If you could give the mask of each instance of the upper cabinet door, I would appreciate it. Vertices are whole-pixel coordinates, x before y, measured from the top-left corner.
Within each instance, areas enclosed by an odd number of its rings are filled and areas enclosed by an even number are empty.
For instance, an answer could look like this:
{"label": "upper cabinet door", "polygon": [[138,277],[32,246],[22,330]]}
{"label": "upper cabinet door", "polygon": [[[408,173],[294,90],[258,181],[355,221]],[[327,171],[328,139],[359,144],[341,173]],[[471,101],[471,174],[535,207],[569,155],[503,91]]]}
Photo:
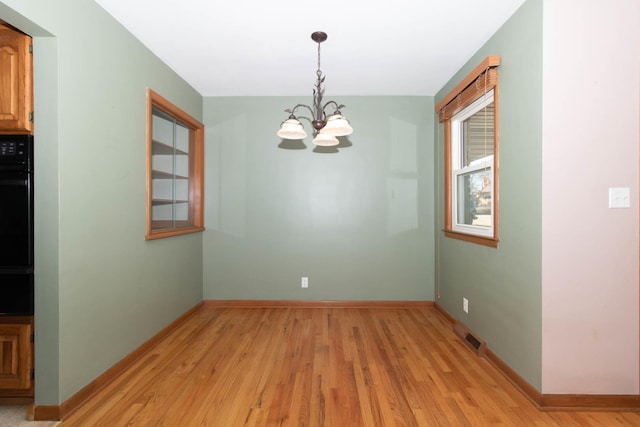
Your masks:
{"label": "upper cabinet door", "polygon": [[23,134],[29,134],[33,133],[32,55],[30,49],[32,42],[31,37],[14,30],[0,23],[0,133]]}

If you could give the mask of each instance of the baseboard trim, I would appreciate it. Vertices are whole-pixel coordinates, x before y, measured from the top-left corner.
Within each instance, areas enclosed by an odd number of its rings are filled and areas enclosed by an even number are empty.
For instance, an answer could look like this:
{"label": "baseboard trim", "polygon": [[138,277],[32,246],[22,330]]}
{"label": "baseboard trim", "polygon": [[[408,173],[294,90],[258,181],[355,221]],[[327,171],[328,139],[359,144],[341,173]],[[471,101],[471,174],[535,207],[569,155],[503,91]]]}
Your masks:
{"label": "baseboard trim", "polygon": [[594,395],[572,394],[543,394],[541,397],[540,409],[544,411],[615,411],[636,412],[640,411],[640,395]]}
{"label": "baseboard trim", "polygon": [[33,420],[38,421],[62,420],[69,416],[79,408],[90,398],[109,384],[140,358],[152,349],[157,344],[165,338],[174,330],[185,322],[204,306],[201,301],[179,317],[110,368],[64,402],[60,406],[50,405],[33,405]]}
{"label": "baseboard trim", "polygon": [[56,421],[61,419],[60,406],[50,405],[37,405],[33,404],[27,408],[27,419],[34,421]]}
{"label": "baseboard trim", "polygon": [[[484,354],[479,355],[487,360],[531,401],[540,411],[630,411],[635,412],[640,411],[640,395],[561,394],[543,394],[525,380],[491,350],[486,348]],[[454,329],[459,322],[437,303],[435,303],[435,308],[447,321]]]}
{"label": "baseboard trim", "polygon": [[393,301],[389,300],[381,301],[354,301],[338,300],[334,301],[308,300],[204,300],[204,306],[209,307],[266,308],[347,308],[430,308],[434,307],[434,301]]}
{"label": "baseboard trim", "polygon": [[517,373],[506,363],[494,353],[494,352],[487,348],[485,352],[484,357],[515,386],[519,389],[521,393],[540,409],[542,409],[541,403],[542,401],[542,394],[533,386]]}

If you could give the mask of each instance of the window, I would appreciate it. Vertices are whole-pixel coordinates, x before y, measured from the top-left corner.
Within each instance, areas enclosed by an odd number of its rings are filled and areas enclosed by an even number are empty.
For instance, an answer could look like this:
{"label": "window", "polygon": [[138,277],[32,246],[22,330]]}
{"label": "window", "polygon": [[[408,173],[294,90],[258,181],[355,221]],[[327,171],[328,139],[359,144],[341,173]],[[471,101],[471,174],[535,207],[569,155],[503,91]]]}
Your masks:
{"label": "window", "polygon": [[496,67],[499,63],[499,56],[490,56],[485,60],[436,106],[440,122],[444,122],[445,148],[445,236],[493,247],[498,247],[498,134],[497,130],[498,114],[498,75]]}
{"label": "window", "polygon": [[452,206],[452,229],[459,232],[492,237],[493,219],[493,164],[494,134],[493,130],[494,114],[493,90],[477,100],[466,108],[452,117],[451,122],[451,166],[452,198],[455,202]]}
{"label": "window", "polygon": [[153,91],[148,89],[147,138],[147,228],[145,238],[148,240],[201,231],[203,230],[204,125],[199,122]]}

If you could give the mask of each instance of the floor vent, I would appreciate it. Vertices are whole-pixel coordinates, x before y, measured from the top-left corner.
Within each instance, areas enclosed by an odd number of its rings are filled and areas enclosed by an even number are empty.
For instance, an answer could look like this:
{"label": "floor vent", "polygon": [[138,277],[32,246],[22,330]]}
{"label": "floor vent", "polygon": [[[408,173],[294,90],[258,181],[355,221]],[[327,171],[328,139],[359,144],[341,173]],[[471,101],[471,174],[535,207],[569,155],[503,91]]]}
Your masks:
{"label": "floor vent", "polygon": [[454,325],[454,331],[470,348],[475,353],[479,356],[484,356],[486,349],[486,343],[474,335],[463,323],[457,321]]}

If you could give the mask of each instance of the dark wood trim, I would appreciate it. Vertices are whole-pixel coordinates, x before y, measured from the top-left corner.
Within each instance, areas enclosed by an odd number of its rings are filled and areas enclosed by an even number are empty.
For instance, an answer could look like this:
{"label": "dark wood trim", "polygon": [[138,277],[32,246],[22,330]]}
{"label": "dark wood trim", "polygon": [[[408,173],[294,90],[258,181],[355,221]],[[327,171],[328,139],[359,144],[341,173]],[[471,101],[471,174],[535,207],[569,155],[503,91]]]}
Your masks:
{"label": "dark wood trim", "polygon": [[288,300],[206,300],[203,302],[206,307],[235,307],[250,308],[279,307],[312,308],[430,308],[434,307],[434,301],[340,301]]}
{"label": "dark wood trim", "polygon": [[441,305],[436,302],[434,306],[436,310],[437,311],[449,322],[453,329],[454,324],[456,323],[456,319],[447,312]]}
{"label": "dark wood trim", "polygon": [[[500,165],[500,101],[499,86],[497,83],[493,89],[494,91],[494,160],[493,171],[494,189],[493,200],[494,206],[493,218],[494,224],[494,233],[493,238],[495,242],[495,248],[498,248],[499,236],[499,222],[500,191],[500,181],[499,177]],[[485,246],[494,247],[491,243]]]}
{"label": "dark wood trim", "polygon": [[40,421],[61,420],[60,406],[48,405],[34,405],[29,406],[27,410],[27,417],[29,420]]}
{"label": "dark wood trim", "polygon": [[543,394],[541,400],[540,409],[544,411],[623,411],[637,412],[640,411],[640,395],[595,395],[573,394]]}
{"label": "dark wood trim", "polygon": [[66,418],[80,407],[91,397],[110,383],[117,377],[177,328],[185,322],[199,310],[203,307],[203,303],[201,302],[183,314],[132,352],[126,356],[91,382],[60,405],[58,406],[48,406],[34,405],[34,420],[38,421],[53,420],[58,420]]}
{"label": "dark wood trim", "polygon": [[535,387],[531,385],[493,352],[487,348],[484,357],[513,384],[530,400],[539,408],[541,408],[542,399],[542,395]]}
{"label": "dark wood trim", "polygon": [[[640,395],[561,394],[543,394],[519,375],[507,364],[487,347],[484,356],[495,368],[511,382],[533,403],[542,411],[640,411]],[[435,302],[435,309],[450,323],[453,328],[457,320],[452,316],[439,304]]]}
{"label": "dark wood trim", "polygon": [[452,230],[452,216],[451,212],[452,208],[452,161],[451,132],[451,119],[444,121],[444,200],[444,220],[445,236],[447,230]]}
{"label": "dark wood trim", "polygon": [[[448,230],[444,229],[444,233],[446,237],[469,242],[493,248],[497,248],[499,243],[498,239],[491,237],[485,237]],[[450,212],[452,211],[450,207],[448,218],[451,218]],[[451,200],[450,192],[448,199]],[[495,229],[495,223],[494,225],[494,231]]]}
{"label": "dark wood trim", "polygon": [[183,227],[164,230],[156,230],[144,238],[147,240],[152,240],[169,237],[188,234],[201,232],[205,230],[205,228],[201,226],[193,226],[191,227]]}

